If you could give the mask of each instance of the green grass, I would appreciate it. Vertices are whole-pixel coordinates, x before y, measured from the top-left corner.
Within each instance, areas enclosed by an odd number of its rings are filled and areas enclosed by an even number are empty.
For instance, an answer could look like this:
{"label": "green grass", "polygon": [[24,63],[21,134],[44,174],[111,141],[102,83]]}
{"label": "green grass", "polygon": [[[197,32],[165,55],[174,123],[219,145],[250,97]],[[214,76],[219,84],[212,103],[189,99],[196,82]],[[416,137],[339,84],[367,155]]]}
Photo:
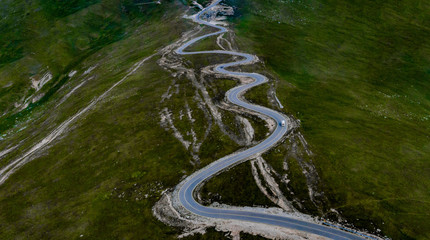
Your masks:
{"label": "green grass", "polygon": [[[183,175],[188,175],[216,159],[235,151],[239,148],[216,127],[212,128],[207,140],[201,146],[201,164],[193,167],[191,154],[167,131],[160,126],[161,95],[166,91],[172,80],[171,75],[157,65],[158,56],[154,56],[122,84],[117,87],[93,109],[71,125],[67,132],[57,139],[34,160],[18,171],[4,184],[0,186],[0,239],[30,238],[35,239],[174,239],[181,232],[158,221],[152,214],[151,209],[160,196],[162,191],[179,183]],[[104,45],[76,63],[72,68],[79,72],[71,79],[64,76],[70,69],[59,76],[67,80],[49,98],[28,114],[26,120],[18,119],[15,128],[8,132],[7,141],[0,141],[1,150],[22,143],[16,150],[0,160],[2,166],[19,156],[79,110],[87,106],[95,97],[99,96],[125,75],[134,64],[177,39],[189,25],[184,19],[178,17],[184,9],[176,3],[167,4],[159,10],[154,12],[151,19],[135,18],[126,28],[129,34],[109,44]],[[194,112],[196,134],[201,137],[206,129],[203,113],[197,107],[191,82],[180,81],[184,93],[171,99],[168,107],[181,106],[187,101]],[[88,76],[93,76],[65,102],[57,108],[57,103],[72,89],[87,77],[82,75],[90,66],[97,66]],[[210,232],[206,237],[218,238],[224,234]],[[25,61],[35,61],[24,57],[21,64],[28,66]],[[66,17],[89,10],[85,8]],[[188,126],[184,124],[178,127],[185,131]],[[165,8],[172,8],[177,10],[164,12]]]}
{"label": "green grass", "polygon": [[[0,187],[0,239],[30,239],[134,239],[138,238],[173,239],[179,232],[156,220],[152,215],[151,209],[165,188],[176,186],[184,173],[189,174],[196,170],[190,163],[191,157],[182,146],[171,134],[159,126],[159,101],[172,77],[156,64],[156,56],[124,83],[120,85],[92,110],[72,125],[67,132],[33,161],[21,169]],[[187,25],[183,19],[177,17],[181,9],[176,7],[177,11],[171,11],[149,21],[138,19],[126,29],[134,33],[112,44],[104,46],[78,63],[74,67],[78,72],[76,76],[69,80],[38,108],[32,111],[27,122],[19,122],[19,127],[27,127],[21,131],[12,133],[7,137],[7,141],[0,141],[1,150],[21,142],[20,148],[1,160],[2,165],[22,154],[27,149],[39,141],[62,122],[87,105],[95,97],[99,96],[125,75],[136,62],[152,54],[156,50],[178,38]],[[91,74],[94,78],[86,83],[59,107],[55,107],[58,101],[85,78],[80,76],[88,67],[98,65]]]}
{"label": "green grass", "polygon": [[277,91],[278,96],[289,113],[294,114],[302,123],[302,130],[315,155],[314,162],[323,181],[323,190],[329,198],[328,206],[340,210],[345,217],[356,226],[371,229],[379,228],[392,239],[406,239],[410,238],[425,239],[430,237],[428,211],[430,198],[427,193],[430,186],[428,175],[430,150],[429,143],[430,86],[428,80],[430,72],[430,44],[429,40],[430,32],[426,24],[429,18],[429,4],[425,2],[368,1],[362,2],[346,1],[342,3],[331,1],[278,2],[267,0],[243,2],[228,1],[239,7],[234,20],[241,50],[258,54],[265,63],[267,68],[277,74],[280,80]]}
{"label": "green grass", "polygon": [[[217,35],[213,37],[211,37],[203,39],[197,42],[191,46],[186,49],[186,51],[192,52],[193,51],[215,50],[222,50],[218,45],[216,42]],[[214,29],[206,27],[204,27],[201,33],[198,34],[201,35],[202,35],[214,32]]]}
{"label": "green grass", "polygon": [[180,143],[159,126],[159,119],[155,117],[153,96],[165,91],[169,76],[158,70],[156,64],[152,62],[113,93],[115,104],[101,104],[74,127],[75,130],[68,133],[66,138],[58,142],[42,156],[25,166],[0,188],[2,195],[0,202],[2,238],[17,238],[21,237],[58,239],[63,238],[77,238],[82,233],[86,239],[110,239],[158,236],[159,239],[172,237],[176,232],[155,219],[152,215],[151,208],[158,199],[163,189],[175,186],[183,174],[182,169],[192,173],[193,169],[189,162],[190,157]]}
{"label": "green grass", "polygon": [[[7,8],[9,12],[4,12],[0,21],[0,27],[2,31],[0,38],[0,87],[2,87],[0,94],[0,132],[3,133],[7,130],[12,128],[21,121],[25,121],[34,109],[43,104],[62,86],[68,81],[67,74],[86,58],[105,46],[129,36],[132,29],[143,22],[157,21],[165,11],[164,5],[157,8],[155,3],[140,7],[127,0],[97,1],[83,1],[79,0],[63,1],[46,0],[33,2],[19,1],[5,1],[0,4],[0,8]],[[35,76],[40,78],[45,71],[50,71],[54,77],[38,94],[45,93],[44,97],[35,103],[31,103],[21,111],[14,107],[14,103],[21,103],[35,92],[31,87],[30,77]]]}
{"label": "green grass", "polygon": [[[277,94],[287,111],[303,121],[301,129],[315,154],[314,161],[322,181],[320,188],[329,199],[324,209],[334,208],[356,226],[372,230],[379,228],[392,239],[424,239],[429,238],[429,136],[430,95],[428,78],[430,74],[428,14],[429,6],[426,2],[367,1],[363,2],[273,1],[228,1],[239,7],[233,20],[240,50],[258,54],[266,67],[246,66],[247,71],[271,71],[279,80]],[[0,238],[62,239],[67,238],[94,239],[173,239],[179,232],[157,221],[150,211],[164,189],[175,186],[183,176],[240,148],[214,126],[200,150],[201,165],[191,166],[191,157],[179,142],[159,125],[160,98],[171,81],[171,76],[157,66],[155,57],[80,120],[60,139],[34,161],[25,166],[0,187]],[[2,1],[0,10],[2,33],[0,40],[0,113],[8,113],[0,119],[1,134],[7,133],[7,141],[0,141],[1,150],[22,142],[18,150],[0,160],[1,166],[15,158],[121,78],[134,63],[178,38],[188,25],[179,16],[182,12],[175,1],[141,8],[129,1],[32,1]],[[210,180],[203,190],[207,200],[209,192],[218,193],[223,203],[241,205],[270,205],[254,184],[248,163],[244,163]],[[12,105],[35,92],[30,89],[29,77],[47,70],[48,65],[55,78],[42,89],[46,96],[19,114]],[[168,103],[172,108],[181,107],[186,99],[193,111],[197,136],[202,136],[207,126],[193,99],[194,94],[190,82],[181,81],[182,95],[176,96]],[[292,181],[290,186],[299,197],[306,200],[305,180],[295,160],[289,159],[289,173]],[[188,67],[197,68],[229,60],[224,56],[186,56]],[[83,79],[80,75],[92,65],[94,77],[57,109],[56,103]],[[253,89],[245,96],[253,102],[268,106],[266,85]],[[263,157],[278,170],[286,151],[283,144]],[[215,101],[235,82],[209,79]],[[260,139],[264,134],[264,127],[259,120],[251,119]],[[208,39],[194,49],[214,48],[213,39]],[[211,231],[209,235],[189,238],[223,238],[222,234]],[[72,70],[78,70],[78,75],[70,80],[66,75]],[[186,122],[177,122],[182,131],[189,128]],[[230,186],[231,179],[240,184]]]}
{"label": "green grass", "polygon": [[222,173],[208,181],[202,188],[200,192],[202,197],[203,204],[208,205],[215,202],[236,206],[277,206],[269,200],[259,189],[255,182],[254,178],[252,174],[251,167],[249,161],[238,165],[225,172]]}
{"label": "green grass", "polygon": [[[84,239],[134,239],[138,238],[165,239],[174,239],[179,233],[178,229],[173,229],[156,220],[152,215],[151,208],[159,198],[164,189],[174,187],[184,174],[190,174],[200,167],[237,149],[237,147],[214,126],[206,142],[201,146],[201,166],[192,166],[190,156],[180,142],[175,139],[170,132],[163,129],[159,124],[160,97],[166,91],[171,79],[170,75],[156,64],[157,57],[148,62],[134,75],[113,91],[108,99],[98,104],[96,108],[80,120],[65,137],[60,140],[41,156],[26,165],[10,178],[0,189],[1,194],[0,201],[0,238],[48,238],[53,239],[78,238],[82,234]],[[98,74],[105,74],[110,64],[107,59],[105,65],[98,69]],[[84,90],[74,96],[78,99],[90,93]],[[191,102],[192,96],[186,96],[173,100],[182,103],[186,97]],[[206,237],[217,237],[223,234],[210,232]],[[71,99],[67,107],[71,107],[75,102]]]}

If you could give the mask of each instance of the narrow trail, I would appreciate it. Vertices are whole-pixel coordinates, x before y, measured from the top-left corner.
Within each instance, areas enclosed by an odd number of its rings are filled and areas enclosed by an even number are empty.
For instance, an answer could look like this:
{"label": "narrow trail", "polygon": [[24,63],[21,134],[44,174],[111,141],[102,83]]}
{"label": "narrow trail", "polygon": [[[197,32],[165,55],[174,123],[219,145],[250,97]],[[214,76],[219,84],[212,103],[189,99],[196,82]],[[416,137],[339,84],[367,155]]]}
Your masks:
{"label": "narrow trail", "polygon": [[[227,99],[232,103],[247,109],[261,113],[275,120],[277,126],[269,137],[257,145],[238,153],[227,156],[216,161],[204,168],[192,174],[179,184],[173,197],[178,199],[183,208],[192,213],[201,216],[211,218],[243,221],[273,225],[306,232],[333,239],[361,239],[366,238],[377,239],[358,232],[353,233],[346,231],[334,228],[308,221],[300,220],[283,215],[269,214],[256,211],[250,211],[209,207],[204,206],[198,203],[193,196],[196,189],[200,187],[206,181],[219,173],[240,163],[257,157],[277,144],[287,134],[292,130],[293,122],[286,116],[271,109],[246,102],[241,100],[241,96],[249,89],[267,82],[267,77],[257,73],[235,72],[226,70],[226,68],[240,65],[249,64],[257,60],[254,55],[232,51],[218,50],[187,52],[186,48],[203,39],[213,36],[222,34],[227,32],[226,28],[210,23],[201,19],[201,16],[210,11],[210,9],[219,4],[223,0],[217,0],[207,7],[203,9],[196,15],[194,20],[198,23],[217,29],[219,31],[194,38],[184,44],[176,50],[176,54],[183,55],[210,54],[220,54],[236,56],[242,58],[242,60],[220,64],[215,67],[215,72],[227,75],[231,77],[247,77],[255,80],[251,83],[238,86],[231,89],[226,93]],[[285,120],[285,127],[281,124]]]}

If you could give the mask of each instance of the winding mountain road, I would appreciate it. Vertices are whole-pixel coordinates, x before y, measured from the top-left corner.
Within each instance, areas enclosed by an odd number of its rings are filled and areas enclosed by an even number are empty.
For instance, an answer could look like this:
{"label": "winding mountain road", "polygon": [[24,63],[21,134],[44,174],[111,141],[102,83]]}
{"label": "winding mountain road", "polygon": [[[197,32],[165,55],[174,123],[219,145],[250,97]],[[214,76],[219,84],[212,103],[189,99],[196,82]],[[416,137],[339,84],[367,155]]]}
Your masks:
{"label": "winding mountain road", "polygon": [[[257,154],[263,153],[275,145],[286,134],[292,129],[288,119],[283,115],[271,109],[242,101],[239,96],[247,90],[268,81],[265,76],[255,73],[235,72],[226,70],[226,68],[249,63],[255,60],[254,56],[249,54],[222,50],[205,51],[187,52],[183,50],[202,39],[228,32],[226,28],[212,24],[201,19],[202,15],[221,2],[221,0],[217,0],[194,16],[196,22],[218,29],[218,31],[195,38],[187,42],[177,49],[176,53],[182,55],[207,54],[223,54],[237,56],[243,58],[243,60],[221,64],[214,68],[216,72],[233,76],[243,76],[255,79],[252,83],[241,85],[229,90],[226,94],[229,101],[237,105],[260,113],[270,117],[278,123],[272,134],[262,142],[257,145],[239,153],[225,157],[214,162],[208,166],[194,173],[185,180],[178,190],[179,198],[180,203],[191,213],[210,218],[230,219],[267,224],[293,229],[319,235],[333,239],[356,239],[373,238],[357,232],[358,235],[330,227],[324,225],[288,217],[257,212],[207,207],[199,204],[193,197],[193,193],[197,187],[210,178],[220,172],[248,159]],[[285,127],[280,126],[283,120],[287,123]]]}

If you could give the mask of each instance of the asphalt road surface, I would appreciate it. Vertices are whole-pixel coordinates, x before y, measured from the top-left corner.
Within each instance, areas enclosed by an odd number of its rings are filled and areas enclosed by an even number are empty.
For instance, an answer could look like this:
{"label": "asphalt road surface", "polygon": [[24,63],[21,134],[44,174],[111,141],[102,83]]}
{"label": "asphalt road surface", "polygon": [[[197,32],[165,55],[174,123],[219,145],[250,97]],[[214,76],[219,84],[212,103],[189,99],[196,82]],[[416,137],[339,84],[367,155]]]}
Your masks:
{"label": "asphalt road surface", "polygon": [[[209,51],[186,52],[185,49],[200,40],[212,36],[218,35],[227,32],[226,28],[212,24],[201,19],[201,16],[207,13],[222,0],[218,0],[198,13],[195,20],[199,23],[218,29],[219,31],[201,36],[193,39],[187,42],[175,51],[181,55],[204,54],[224,54],[238,56],[244,59],[236,62],[231,62],[219,65],[215,69],[216,72],[227,74],[231,76],[243,76],[255,79],[255,81],[249,84],[241,85],[229,90],[226,94],[229,101],[235,104],[260,113],[269,116],[277,122],[277,127],[269,137],[257,145],[239,153],[225,157],[214,162],[207,167],[196,172],[184,181],[178,192],[180,202],[186,209],[195,214],[206,217],[214,218],[238,220],[273,225],[298,230],[334,239],[360,239],[373,238],[359,233],[355,234],[349,232],[319,224],[289,217],[257,212],[207,207],[199,204],[193,197],[193,193],[197,186],[222,171],[248,159],[256,154],[264,152],[273,146],[286,134],[291,130],[288,119],[281,114],[271,109],[255,105],[242,101],[239,97],[244,91],[261,84],[267,82],[267,78],[262,75],[255,73],[234,72],[226,70],[226,68],[251,62],[256,58],[252,55],[238,52],[217,50]],[[283,120],[287,123],[285,127],[280,126]]]}

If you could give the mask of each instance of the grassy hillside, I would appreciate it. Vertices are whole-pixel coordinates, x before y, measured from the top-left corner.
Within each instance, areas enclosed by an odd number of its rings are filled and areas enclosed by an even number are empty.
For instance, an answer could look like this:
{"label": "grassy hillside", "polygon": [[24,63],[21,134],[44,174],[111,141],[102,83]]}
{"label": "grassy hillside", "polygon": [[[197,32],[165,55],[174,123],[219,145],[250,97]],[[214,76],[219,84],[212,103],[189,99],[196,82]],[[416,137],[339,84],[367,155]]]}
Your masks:
{"label": "grassy hillside", "polygon": [[[302,121],[301,129],[315,154],[313,159],[322,180],[321,187],[328,199],[326,209],[334,208],[356,226],[374,231],[378,228],[394,239],[429,239],[430,141],[430,53],[429,4],[424,1],[363,1],[288,1],[282,0],[244,1],[228,0],[229,4],[237,7],[236,16],[232,18],[241,50],[257,54],[264,61],[266,70],[279,77],[277,94],[287,111]],[[151,209],[164,189],[175,186],[183,176],[239,148],[215,126],[202,144],[200,155],[201,165],[192,165],[193,157],[169,131],[160,126],[160,110],[166,106],[171,108],[179,130],[189,131],[189,123],[180,117],[185,103],[189,104],[196,120],[193,127],[200,138],[208,127],[202,112],[197,106],[194,87],[183,77],[170,86],[173,77],[156,63],[160,56],[154,56],[71,127],[48,148],[41,152],[0,187],[0,239],[174,239],[179,232],[158,221],[152,216]],[[0,3],[0,149],[17,148],[5,157],[0,157],[0,167],[18,157],[126,75],[134,64],[177,39],[189,28],[188,22],[180,18],[188,1],[165,1],[160,5],[131,0],[58,1],[54,0],[17,1],[7,0]],[[214,178],[203,190],[203,196],[225,203],[271,205],[260,192],[250,199],[250,194],[259,192],[253,182],[248,164],[242,164]],[[221,99],[225,91],[236,83],[229,80],[209,79],[210,95],[215,102]],[[187,66],[197,69],[224,60],[219,57],[185,57]],[[267,84],[247,93],[253,102],[267,105]],[[295,185],[305,184],[299,166],[291,165],[289,175]],[[282,166],[283,153],[278,150],[263,157],[275,167]],[[38,90],[32,87],[31,79],[40,80],[49,73],[53,78]],[[219,239],[226,235],[210,230],[208,235],[196,235],[188,239]],[[172,86],[180,92],[164,103],[160,102],[161,96]],[[258,140],[266,134],[260,121],[255,120]],[[242,189],[222,187],[232,179],[240,183]],[[212,39],[202,43],[194,48],[214,48]],[[304,186],[294,186],[301,196],[307,193]],[[224,119],[230,119],[234,115],[225,113]],[[252,201],[244,203],[243,196]]]}
{"label": "grassy hillside", "polygon": [[[28,117],[32,110],[47,101],[67,80],[69,72],[80,62],[96,51],[109,44],[130,36],[129,28],[138,21],[147,21],[163,14],[163,8],[155,4],[137,5],[135,1],[127,0],[97,1],[77,1],[38,0],[36,1],[1,1],[0,6],[0,28],[2,32],[0,39],[0,130],[3,133]],[[48,72],[53,78],[39,89],[32,88],[31,79],[39,80]]]}
{"label": "grassy hillside", "polygon": [[[153,54],[176,40],[193,25],[181,17],[187,7],[178,1],[165,1],[160,5],[139,5],[139,1],[113,1],[80,1],[12,2],[1,2],[2,9],[7,6],[13,9],[34,9],[30,14],[2,12],[10,20],[26,21],[18,34],[20,53],[16,58],[6,57],[0,68],[0,81],[6,85],[1,95],[5,114],[0,120],[3,138],[0,142],[0,150],[15,148],[8,154],[0,156],[1,167],[21,156],[69,119],[87,106],[126,75],[139,61],[152,55],[137,71],[115,88],[87,112],[71,124],[63,134],[33,156],[34,160],[24,166],[0,186],[0,239],[175,239],[180,232],[158,221],[150,211],[165,189],[174,187],[184,175],[188,175],[213,160],[236,150],[238,146],[220,132],[219,128],[213,127],[201,147],[200,156],[201,164],[195,166],[191,155],[171,132],[160,126],[160,111],[167,105],[176,111],[188,101],[196,119],[195,128],[197,136],[203,135],[207,124],[195,102],[193,86],[187,79],[181,79],[176,85],[181,92],[162,104],[160,100],[172,83],[173,77],[156,63],[161,56]],[[29,79],[34,74],[44,74],[48,69],[54,77],[36,94],[45,93],[43,98],[22,110],[14,107],[14,100],[36,95]],[[225,234],[210,232],[202,238],[221,239]],[[180,130],[187,130],[187,125],[177,120],[176,124]],[[37,18],[44,24],[33,29]],[[189,239],[198,239],[203,237],[197,235]],[[7,42],[13,38],[2,37]]]}
{"label": "grassy hillside", "polygon": [[[303,131],[315,154],[314,160],[323,181],[324,191],[329,199],[329,205],[357,226],[373,229],[379,228],[392,239],[430,239],[430,197],[428,193],[430,169],[430,62],[430,4],[425,1],[317,1],[313,0],[303,1],[242,1],[228,0],[229,4],[238,7],[234,21],[241,49],[259,55],[269,69],[276,73],[280,80],[277,93],[287,111],[301,120]],[[253,91],[264,91],[262,87]]]}
{"label": "grassy hillside", "polygon": [[[174,238],[178,232],[158,221],[152,216],[151,209],[165,188],[172,187],[178,183],[183,174],[195,171],[190,162],[191,157],[179,142],[160,126],[157,104],[170,83],[171,76],[156,64],[157,57],[153,57],[123,84],[119,86],[92,110],[80,119],[48,148],[37,155],[37,159],[21,169],[0,187],[0,239],[164,239]],[[6,47],[2,47],[2,55],[6,60],[2,61],[0,82],[10,86],[1,89],[2,111],[10,109],[16,99],[31,94],[29,77],[47,67],[54,75],[51,85],[44,85],[51,94],[36,106],[30,104],[25,114],[13,115],[13,125],[2,118],[2,129],[11,129],[0,143],[1,150],[18,145],[13,152],[0,159],[0,167],[18,157],[42,139],[60,124],[83,108],[125,76],[130,68],[137,62],[177,39],[187,26],[186,22],[179,17],[185,7],[177,2],[165,2],[161,5],[140,8],[131,1],[128,7],[127,1],[50,1],[40,2],[2,1],[0,9],[13,9],[4,13],[7,21],[13,22],[17,20],[26,22],[16,26],[16,36],[0,36],[2,43],[16,41],[19,54],[14,57],[4,55]],[[67,75],[73,70],[77,72],[73,77]],[[14,8],[17,14],[10,14]]]}

